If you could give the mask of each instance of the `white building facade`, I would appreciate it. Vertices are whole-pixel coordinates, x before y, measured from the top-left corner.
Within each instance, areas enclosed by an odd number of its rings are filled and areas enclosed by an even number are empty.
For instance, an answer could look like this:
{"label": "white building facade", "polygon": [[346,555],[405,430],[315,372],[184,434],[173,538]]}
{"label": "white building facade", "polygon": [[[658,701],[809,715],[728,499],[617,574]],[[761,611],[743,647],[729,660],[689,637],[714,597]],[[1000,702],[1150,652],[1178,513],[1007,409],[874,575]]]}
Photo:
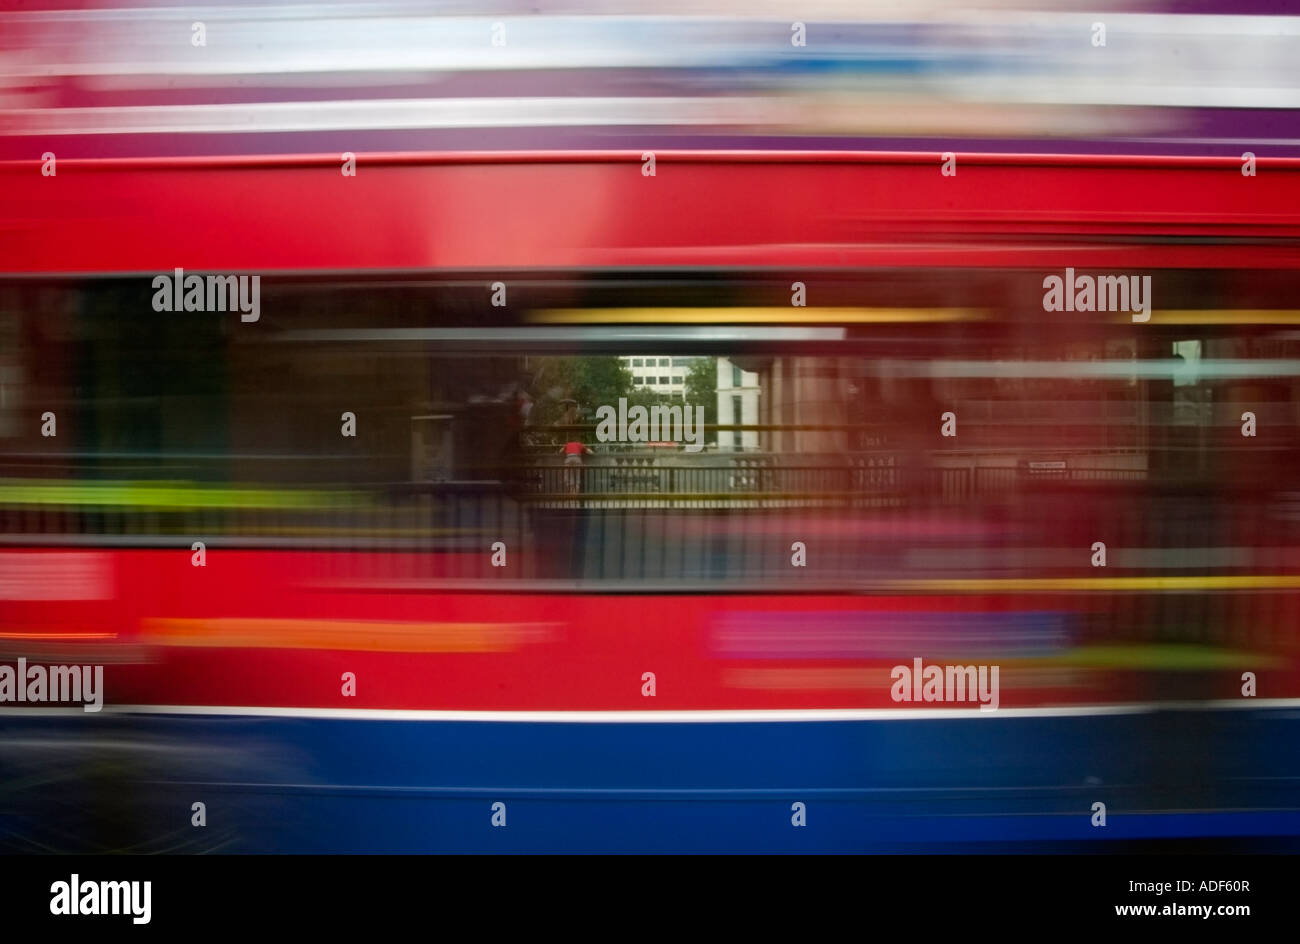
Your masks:
{"label": "white building facade", "polygon": [[[757,373],[743,370],[724,357],[719,357],[717,363],[717,413],[719,426],[736,425],[758,425],[760,421],[760,379]],[[718,430],[717,437],[719,451],[757,451],[760,447],[760,433],[756,430],[733,431],[729,430]]]}
{"label": "white building facade", "polygon": [[654,356],[634,355],[619,358],[632,374],[634,389],[651,391],[685,399],[686,395],[686,378],[695,359],[690,357]]}

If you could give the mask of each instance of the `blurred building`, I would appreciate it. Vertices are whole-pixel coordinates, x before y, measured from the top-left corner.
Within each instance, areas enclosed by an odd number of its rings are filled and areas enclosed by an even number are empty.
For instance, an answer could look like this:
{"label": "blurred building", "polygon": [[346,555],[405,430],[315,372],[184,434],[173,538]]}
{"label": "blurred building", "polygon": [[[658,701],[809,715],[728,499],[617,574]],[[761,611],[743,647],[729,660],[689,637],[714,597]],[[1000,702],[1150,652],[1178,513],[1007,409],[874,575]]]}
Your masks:
{"label": "blurred building", "polygon": [[[761,387],[758,373],[745,370],[728,358],[719,358],[717,362],[717,413],[719,426],[738,425],[756,425],[760,423],[760,403]],[[759,430],[720,430],[718,434],[718,447],[720,451],[755,451],[761,448]]]}
{"label": "blurred building", "polygon": [[685,398],[686,394],[686,379],[695,358],[689,357],[652,356],[625,356],[620,359],[632,374],[635,389]]}

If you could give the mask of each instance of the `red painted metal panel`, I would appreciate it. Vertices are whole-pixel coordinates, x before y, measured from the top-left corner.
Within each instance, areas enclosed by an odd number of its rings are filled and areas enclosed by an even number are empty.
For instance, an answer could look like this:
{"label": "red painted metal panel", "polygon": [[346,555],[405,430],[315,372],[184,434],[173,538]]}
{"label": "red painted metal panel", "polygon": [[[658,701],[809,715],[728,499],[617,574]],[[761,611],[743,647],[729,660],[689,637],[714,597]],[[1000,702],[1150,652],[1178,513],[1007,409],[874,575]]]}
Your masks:
{"label": "red painted metal panel", "polygon": [[404,270],[720,266],[1040,266],[1265,268],[1300,266],[1300,160],[1260,158],[1256,177],[1243,177],[1237,159],[958,155],[957,176],[943,177],[938,154],[744,153],[660,152],[654,177],[643,176],[641,153],[494,155],[360,155],[356,177],[344,177],[336,155],[270,158],[65,161],[47,178],[39,161],[0,163],[0,273],[168,272],[175,267],[214,271]]}
{"label": "red painted metal panel", "polygon": [[[1110,606],[1109,596],[1054,593],[984,595],[459,593],[408,587],[398,593],[372,585],[376,574],[407,574],[424,565],[420,555],[398,552],[357,556],[287,551],[224,550],[199,569],[185,550],[89,550],[108,576],[98,599],[6,601],[2,644],[16,646],[35,664],[105,663],[106,703],[461,710],[704,710],[708,709],[915,708],[890,698],[891,668],[921,655],[927,663],[999,663],[1002,707],[1145,701],[1159,688],[1140,672],[1099,662],[1090,669],[1069,659],[1090,641],[1080,633],[1089,613]],[[895,651],[900,631],[929,616],[978,638],[971,646],[920,642],[904,656]],[[1277,643],[1277,664],[1261,659],[1261,688],[1276,698],[1300,694],[1295,662]],[[1031,652],[1011,616],[1026,611],[1073,628],[1070,636]],[[55,569],[61,551],[3,551]],[[1235,673],[1225,673],[1213,695],[1235,698]],[[978,620],[984,614],[1008,616],[1005,633]],[[642,674],[656,673],[656,697],[642,696]],[[342,673],[356,673],[356,695],[342,694]]]}

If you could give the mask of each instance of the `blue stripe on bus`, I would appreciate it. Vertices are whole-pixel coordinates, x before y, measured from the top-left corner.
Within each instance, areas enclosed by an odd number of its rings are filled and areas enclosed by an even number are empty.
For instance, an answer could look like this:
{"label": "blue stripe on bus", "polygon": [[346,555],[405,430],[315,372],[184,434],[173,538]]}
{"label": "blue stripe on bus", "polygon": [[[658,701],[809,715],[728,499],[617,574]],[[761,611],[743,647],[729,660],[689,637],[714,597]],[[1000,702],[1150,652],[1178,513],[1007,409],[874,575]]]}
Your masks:
{"label": "blue stripe on bus", "polygon": [[[1234,711],[1047,718],[717,724],[448,722],[146,715],[115,720],[103,739],[148,746],[121,789],[143,843],[165,833],[192,841],[221,838],[217,852],[631,852],[960,851],[976,844],[1095,844],[1171,838],[1282,837],[1300,852],[1300,810],[1294,809],[1300,777],[1300,712]],[[9,753],[22,736],[87,735],[85,724],[57,719],[14,719],[5,723],[9,814],[0,823],[8,844],[42,827],[49,812],[31,805],[44,800],[61,805],[64,835],[76,835],[76,815],[68,816],[67,789],[46,783],[29,795],[14,793]],[[205,802],[210,833],[189,826],[191,804]],[[492,803],[505,803],[506,828],[492,827]],[[1091,825],[1094,802],[1107,804],[1106,826]],[[792,826],[794,803],[803,803],[807,826]]]}

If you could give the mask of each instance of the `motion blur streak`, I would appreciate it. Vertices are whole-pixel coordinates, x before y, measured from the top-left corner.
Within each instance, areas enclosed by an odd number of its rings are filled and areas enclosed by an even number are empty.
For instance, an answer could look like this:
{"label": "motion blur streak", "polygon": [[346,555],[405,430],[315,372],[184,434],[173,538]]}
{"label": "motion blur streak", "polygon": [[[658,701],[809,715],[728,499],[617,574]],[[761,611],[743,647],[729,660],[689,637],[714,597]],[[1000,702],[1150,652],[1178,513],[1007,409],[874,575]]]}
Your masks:
{"label": "motion blur streak", "polygon": [[[765,147],[777,140],[834,148],[843,140],[873,139],[891,148],[962,138],[984,142],[996,150],[1239,153],[1244,138],[1260,153],[1284,153],[1298,143],[1295,127],[1277,114],[1300,105],[1300,89],[1291,58],[1300,18],[1264,15],[1268,4],[1208,3],[1199,15],[1177,14],[1178,4],[1111,4],[1080,14],[1053,0],[1030,5],[981,2],[921,4],[802,2],[799,36],[784,5],[724,2],[647,10],[632,5],[561,2],[498,4],[488,16],[475,3],[233,3],[217,7],[90,4],[91,9],[64,9],[60,0],[38,0],[0,14],[0,74],[5,80],[0,132],[9,138],[0,157],[21,158],[54,136],[67,156],[467,148],[690,146],[701,141]],[[196,19],[205,26],[202,44],[192,33]]]}
{"label": "motion blur streak", "polygon": [[198,646],[230,648],[326,649],[396,652],[489,652],[508,651],[530,638],[545,638],[546,624],[527,625],[354,622],[323,620],[214,619],[210,620],[146,620],[143,625],[144,639],[152,644],[166,646]]}
{"label": "motion blur streak", "polygon": [[[1091,850],[1188,838],[1210,847],[1300,849],[1300,317],[1300,157],[1296,156],[1298,18],[1271,16],[1265,3],[1112,4],[1082,16],[1060,4],[704,3],[505,2],[489,17],[470,2],[226,3],[218,8],[41,0],[0,9],[0,665],[103,666],[102,713],[0,697],[0,847],[12,851],[854,851]],[[159,312],[153,282],[176,273],[261,279],[257,321],[195,301]],[[668,420],[685,406],[702,410],[702,450],[690,453]],[[1077,274],[1066,306],[1048,304],[1050,280]],[[1118,286],[1145,286],[1142,304],[1118,304]],[[492,826],[491,803],[509,805],[509,828]],[[205,802],[209,826],[187,822],[193,802]],[[623,407],[651,423],[601,421]]]}

